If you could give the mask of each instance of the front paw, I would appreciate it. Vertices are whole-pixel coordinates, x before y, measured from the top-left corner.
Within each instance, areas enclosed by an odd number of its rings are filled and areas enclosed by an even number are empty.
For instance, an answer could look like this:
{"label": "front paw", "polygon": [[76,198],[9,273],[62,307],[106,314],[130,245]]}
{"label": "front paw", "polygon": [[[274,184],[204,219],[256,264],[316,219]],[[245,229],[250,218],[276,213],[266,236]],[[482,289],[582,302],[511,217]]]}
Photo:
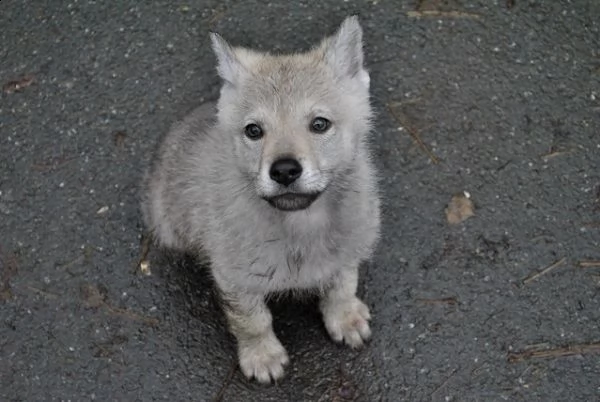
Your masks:
{"label": "front paw", "polygon": [[239,343],[239,361],[241,369],[244,374],[248,379],[255,378],[262,383],[270,383],[271,379],[275,381],[283,377],[284,371],[284,366],[290,361],[284,348],[272,331],[265,335],[249,340],[244,340]]}
{"label": "front paw", "polygon": [[356,348],[362,346],[364,342],[370,338],[371,332],[368,321],[371,319],[368,307],[357,297],[353,297],[348,299],[328,299],[321,302],[321,309],[326,329],[333,340],[337,342],[344,342],[352,348]]}

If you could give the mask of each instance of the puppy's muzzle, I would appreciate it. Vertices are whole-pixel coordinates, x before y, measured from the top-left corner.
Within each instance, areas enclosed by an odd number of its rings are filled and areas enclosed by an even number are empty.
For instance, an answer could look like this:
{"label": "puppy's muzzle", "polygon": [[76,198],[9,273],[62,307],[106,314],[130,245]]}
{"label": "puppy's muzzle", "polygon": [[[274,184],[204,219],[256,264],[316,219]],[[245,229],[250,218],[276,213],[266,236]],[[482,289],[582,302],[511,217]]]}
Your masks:
{"label": "puppy's muzzle", "polygon": [[280,194],[264,198],[275,208],[284,211],[294,211],[306,209],[318,198],[321,192],[300,192],[294,189],[293,183],[302,176],[303,170],[302,166],[297,159],[288,156],[276,160],[271,166],[269,172],[270,179],[286,188]]}

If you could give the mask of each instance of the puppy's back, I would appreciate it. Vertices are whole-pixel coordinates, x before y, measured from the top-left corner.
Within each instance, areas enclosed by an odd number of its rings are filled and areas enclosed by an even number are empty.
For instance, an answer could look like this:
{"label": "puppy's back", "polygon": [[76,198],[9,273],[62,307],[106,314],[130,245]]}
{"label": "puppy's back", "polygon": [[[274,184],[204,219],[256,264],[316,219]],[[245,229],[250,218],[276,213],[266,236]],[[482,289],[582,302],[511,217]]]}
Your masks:
{"label": "puppy's back", "polygon": [[190,173],[195,172],[201,176],[203,169],[198,167],[206,164],[206,169],[210,169],[208,157],[216,154],[219,150],[213,149],[219,142],[215,141],[213,129],[216,121],[216,106],[214,102],[207,102],[190,113],[181,121],[174,124],[160,143],[152,165],[147,171],[144,178],[142,187],[142,210],[144,222],[156,241],[163,246],[181,249],[188,247],[185,234],[188,229],[184,214],[185,208],[185,199],[182,195],[190,184]]}

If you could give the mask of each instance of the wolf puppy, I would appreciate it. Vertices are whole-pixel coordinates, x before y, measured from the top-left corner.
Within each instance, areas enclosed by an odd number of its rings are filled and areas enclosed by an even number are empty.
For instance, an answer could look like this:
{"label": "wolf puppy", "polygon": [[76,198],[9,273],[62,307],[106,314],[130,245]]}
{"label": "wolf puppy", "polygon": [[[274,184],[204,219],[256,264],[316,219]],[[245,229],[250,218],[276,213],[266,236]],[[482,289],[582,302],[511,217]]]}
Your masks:
{"label": "wolf puppy", "polygon": [[359,263],[370,257],[379,234],[379,202],[374,169],[370,160],[367,142],[372,111],[369,102],[369,77],[363,66],[362,33],[357,17],[349,17],[336,33],[305,54],[273,55],[231,46],[217,34],[211,34],[213,48],[218,60],[218,72],[224,83],[217,104],[204,104],[171,129],[161,145],[156,162],[146,177],[143,210],[146,224],[160,245],[209,255],[213,275],[224,301],[224,308],[231,331],[237,339],[240,368],[246,376],[265,383],[282,378],[288,355],[272,329],[272,316],[264,301],[270,293],[314,289],[320,294],[320,306],[326,329],[334,340],[356,348],[371,336],[369,308],[356,297]]}

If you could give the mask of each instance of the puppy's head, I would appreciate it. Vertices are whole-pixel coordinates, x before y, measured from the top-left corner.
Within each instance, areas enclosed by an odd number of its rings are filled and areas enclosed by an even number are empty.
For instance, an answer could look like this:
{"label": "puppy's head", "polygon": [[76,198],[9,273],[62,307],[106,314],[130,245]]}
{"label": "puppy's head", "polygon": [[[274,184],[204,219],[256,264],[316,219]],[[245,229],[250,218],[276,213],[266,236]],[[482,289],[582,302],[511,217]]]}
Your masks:
{"label": "puppy's head", "polygon": [[238,167],[253,183],[258,195],[280,210],[290,211],[308,208],[317,197],[329,187],[339,171],[347,169],[352,162],[369,128],[371,113],[369,101],[369,76],[363,66],[362,33],[357,17],[348,17],[334,35],[325,39],[316,47],[305,53],[285,55],[273,55],[230,46],[219,34],[211,34],[212,44],[218,60],[218,71],[223,81],[218,107],[218,121],[221,131],[233,136],[234,152]]}

